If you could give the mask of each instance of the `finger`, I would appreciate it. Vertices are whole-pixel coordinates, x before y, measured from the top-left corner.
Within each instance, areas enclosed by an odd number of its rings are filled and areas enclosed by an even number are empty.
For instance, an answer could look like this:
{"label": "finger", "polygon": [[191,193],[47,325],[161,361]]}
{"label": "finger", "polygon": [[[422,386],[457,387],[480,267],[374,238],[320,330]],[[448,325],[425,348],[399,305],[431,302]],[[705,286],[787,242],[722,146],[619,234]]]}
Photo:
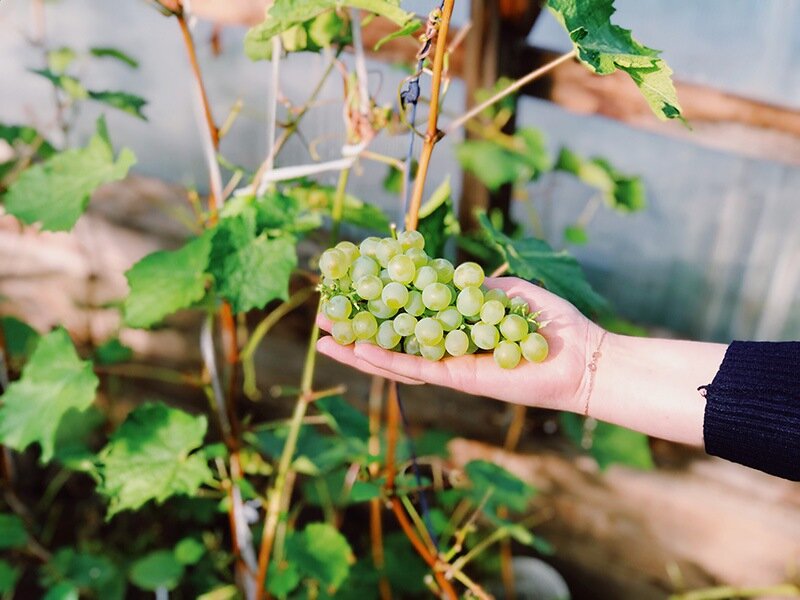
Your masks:
{"label": "finger", "polygon": [[321,329],[327,332],[331,331],[333,325],[332,321],[320,312],[317,315],[316,319],[316,323],[319,327]]}
{"label": "finger", "polygon": [[385,371],[401,376],[432,384],[460,389],[470,389],[475,385],[476,361],[475,356],[467,356],[436,361],[431,361],[421,357],[397,352],[388,351],[376,346],[363,344],[357,345],[354,351],[355,357]]}
{"label": "finger", "polygon": [[[359,358],[354,355],[354,345],[342,346],[330,337],[327,336],[320,339],[317,345],[317,350],[321,353],[337,361],[365,372],[385,378],[394,380],[409,385],[420,385],[425,382],[388,371]],[[359,346],[368,344],[359,344]]]}

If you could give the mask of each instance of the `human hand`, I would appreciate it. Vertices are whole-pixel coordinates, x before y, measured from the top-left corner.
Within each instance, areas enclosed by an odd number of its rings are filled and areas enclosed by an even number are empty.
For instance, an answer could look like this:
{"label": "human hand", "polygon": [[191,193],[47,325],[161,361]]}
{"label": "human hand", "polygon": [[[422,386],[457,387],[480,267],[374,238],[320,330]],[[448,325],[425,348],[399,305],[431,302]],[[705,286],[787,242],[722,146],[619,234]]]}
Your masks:
{"label": "human hand", "polygon": [[[328,336],[319,340],[317,347],[320,353],[365,372],[409,384],[429,383],[519,404],[577,412],[583,412],[583,403],[587,394],[587,366],[591,360],[591,354],[599,343],[603,330],[584,316],[570,303],[540,287],[518,278],[486,278],[485,286],[504,290],[509,297],[518,296],[528,301],[532,311],[541,311],[541,320],[548,324],[540,331],[548,341],[550,352],[543,363],[531,363],[524,360],[515,368],[509,370],[498,367],[490,353],[451,357],[438,361],[430,361],[421,357],[382,349],[376,345],[365,343],[341,346]],[[323,330],[330,331],[331,322],[320,314],[317,322]]]}

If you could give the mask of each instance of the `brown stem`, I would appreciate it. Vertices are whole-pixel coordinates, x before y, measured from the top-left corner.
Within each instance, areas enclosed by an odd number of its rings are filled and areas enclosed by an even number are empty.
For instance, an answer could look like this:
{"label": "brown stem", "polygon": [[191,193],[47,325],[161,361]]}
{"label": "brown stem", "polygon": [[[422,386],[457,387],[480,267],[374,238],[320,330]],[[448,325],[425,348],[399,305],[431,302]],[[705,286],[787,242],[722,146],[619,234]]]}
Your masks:
{"label": "brown stem", "polygon": [[194,78],[198,85],[200,91],[204,113],[207,124],[215,150],[219,150],[219,132],[214,122],[208,98],[201,73],[194,43],[192,36],[185,18],[182,13],[177,13],[176,17],[180,26]]}
{"label": "brown stem", "polygon": [[432,84],[428,125],[423,146],[420,155],[418,169],[406,219],[406,228],[410,230],[416,229],[418,224],[418,214],[421,206],[427,172],[434,146],[441,136],[438,126],[439,100],[449,25],[453,10],[454,0],[445,0],[436,45],[433,66]]}
{"label": "brown stem", "polygon": [[397,382],[391,381],[389,387],[386,415],[387,442],[386,459],[386,487],[389,493],[394,493],[396,472],[396,451],[399,434],[399,422],[400,418],[397,394]]}
{"label": "brown stem", "polygon": [[[379,583],[379,592],[381,600],[392,600],[391,587],[384,571],[385,560],[383,540],[382,511],[380,498],[375,498],[370,501],[370,538],[373,563],[380,576]],[[369,426],[370,436],[368,444],[369,455],[377,456],[380,452],[380,432],[382,403],[385,381],[382,377],[373,376],[371,382],[369,397]],[[372,477],[378,476],[379,465],[374,461],[369,467],[369,471]]]}

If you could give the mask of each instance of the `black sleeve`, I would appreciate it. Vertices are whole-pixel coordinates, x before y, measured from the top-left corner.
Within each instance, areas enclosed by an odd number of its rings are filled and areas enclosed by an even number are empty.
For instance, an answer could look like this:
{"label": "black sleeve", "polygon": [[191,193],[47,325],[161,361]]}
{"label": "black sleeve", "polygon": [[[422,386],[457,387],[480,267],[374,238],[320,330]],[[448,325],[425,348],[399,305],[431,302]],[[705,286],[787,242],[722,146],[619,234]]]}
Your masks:
{"label": "black sleeve", "polygon": [[704,421],[704,442],[707,453],[791,480],[800,480],[800,342],[733,342],[727,350],[721,366],[712,383],[704,387],[707,400]]}

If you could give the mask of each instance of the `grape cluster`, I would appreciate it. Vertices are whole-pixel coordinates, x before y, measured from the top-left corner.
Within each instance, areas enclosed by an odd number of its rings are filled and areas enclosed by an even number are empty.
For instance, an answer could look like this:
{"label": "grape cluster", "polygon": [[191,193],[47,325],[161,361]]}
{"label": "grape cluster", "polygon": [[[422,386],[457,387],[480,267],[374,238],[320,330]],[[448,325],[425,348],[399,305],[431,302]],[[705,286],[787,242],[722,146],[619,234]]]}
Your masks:
{"label": "grape cluster", "polygon": [[386,349],[399,351],[433,360],[492,350],[496,365],[511,370],[524,358],[533,362],[542,362],[548,355],[548,342],[537,330],[540,325],[524,299],[516,297],[509,298],[502,289],[486,289],[482,267],[472,261],[456,266],[446,259],[429,257],[424,250],[425,239],[418,231],[404,231],[395,238],[368,237],[358,246],[346,240],[321,254],[319,265],[323,278],[320,288],[323,300],[322,311],[333,323],[331,334],[338,344],[348,345],[358,340],[374,343]]}

